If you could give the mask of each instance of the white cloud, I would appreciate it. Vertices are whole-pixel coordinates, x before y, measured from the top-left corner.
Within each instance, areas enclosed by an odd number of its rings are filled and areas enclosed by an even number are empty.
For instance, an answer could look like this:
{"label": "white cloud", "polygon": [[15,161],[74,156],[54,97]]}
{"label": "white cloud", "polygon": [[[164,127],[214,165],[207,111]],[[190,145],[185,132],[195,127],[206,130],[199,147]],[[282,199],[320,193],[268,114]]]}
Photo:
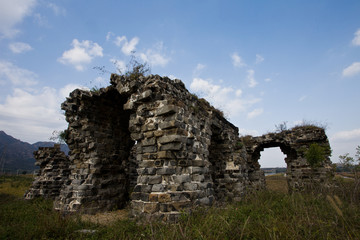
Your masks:
{"label": "white cloud", "polygon": [[331,138],[332,141],[344,141],[356,139],[360,139],[360,127],[359,129],[355,129],[348,131],[341,131],[334,134]]}
{"label": "white cloud", "polygon": [[38,13],[37,13],[35,14],[34,15],[34,20],[39,26],[43,27],[50,28],[50,25],[46,17]]}
{"label": "white cloud", "polygon": [[59,6],[53,3],[47,3],[46,6],[52,10],[56,16],[60,16],[60,15],[64,16],[66,15],[66,11],[65,8]]}
{"label": "white cloud", "polygon": [[77,85],[70,84],[63,87],[62,89],[58,90],[49,87],[45,87],[37,91],[27,91],[19,88],[15,88],[12,94],[8,96],[3,104],[0,104],[0,124],[3,130],[9,134],[17,137],[24,141],[32,142],[48,140],[54,130],[62,130],[66,128],[66,124],[64,116],[61,112],[60,107],[61,104],[73,89],[81,87]]}
{"label": "white cloud", "polygon": [[237,89],[235,93],[237,97],[240,97],[242,95],[242,91],[243,90],[239,89],[238,90]]}
{"label": "white cloud", "polygon": [[247,114],[247,118],[250,119],[252,119],[262,114],[264,110],[261,108],[257,108],[259,109],[255,109]]}
{"label": "white cloud", "polygon": [[229,117],[233,117],[245,112],[252,106],[258,102],[262,100],[258,98],[250,98],[246,99],[244,98],[240,98],[241,94],[242,93],[240,89],[235,90],[235,89],[228,87],[223,87],[219,85],[214,84],[210,81],[199,78],[194,78],[189,88],[203,97],[216,107],[224,111]]}
{"label": "white cloud", "polygon": [[124,61],[113,58],[109,60],[111,61],[109,62],[113,63],[116,69],[119,73],[124,73],[126,70],[126,65]]}
{"label": "white cloud", "polygon": [[152,49],[147,49],[146,52],[140,53],[140,58],[145,62],[146,62],[152,66],[159,66],[163,67],[167,65],[170,60],[171,59],[164,54],[165,50],[162,42],[158,42]]}
{"label": "white cloud", "polygon": [[260,56],[262,55],[256,54],[256,64],[258,64],[264,61],[264,57]]}
{"label": "white cloud", "polygon": [[17,24],[21,23],[23,19],[27,16],[31,15],[32,11],[34,8],[37,2],[36,0],[2,0],[0,3],[0,37],[10,38],[15,36],[19,31],[19,30],[15,28]]}
{"label": "white cloud", "polygon": [[6,61],[1,61],[0,59],[0,81],[3,82],[10,83],[16,86],[31,86],[37,84],[37,75],[29,70],[20,68],[10,62]]}
{"label": "white cloud", "polygon": [[332,160],[333,162],[337,162],[339,161],[338,157],[343,154],[350,153],[351,157],[355,155],[356,147],[360,145],[360,128],[356,128],[358,129],[354,129],[346,131],[340,131],[335,133],[330,137],[330,141],[333,152],[332,153]]}
{"label": "white cloud", "polygon": [[345,77],[351,77],[356,75],[360,73],[360,62],[355,62],[353,63],[349,66],[343,70],[342,75]]}
{"label": "white cloud", "polygon": [[193,72],[193,76],[197,77],[198,76],[201,74],[202,70],[206,68],[206,65],[200,63],[199,62]]}
{"label": "white cloud", "polygon": [[62,56],[58,60],[60,63],[73,65],[78,71],[80,71],[84,70],[85,65],[90,63],[95,57],[102,57],[103,55],[103,48],[99,45],[98,44],[88,40],[83,40],[85,41],[80,42],[76,39],[74,39],[71,44],[73,48],[64,52]]}
{"label": "white cloud", "polygon": [[114,37],[114,33],[110,32],[108,32],[106,36],[106,40],[109,41],[110,40],[113,35]]}
{"label": "white cloud", "polygon": [[263,81],[268,82],[272,81],[271,78],[267,78]]}
{"label": "white cloud", "polygon": [[356,46],[360,46],[360,29],[359,29],[353,34],[355,35],[352,41],[352,44]]}
{"label": "white cloud", "polygon": [[247,65],[245,63],[242,59],[238,54],[238,53],[235,52],[231,55],[233,66],[238,67],[243,67]]}
{"label": "white cloud", "polygon": [[239,135],[242,136],[250,135],[253,136],[259,136],[259,132],[256,130],[251,130],[247,129],[239,128]]}
{"label": "white cloud", "polygon": [[254,77],[255,71],[253,69],[249,69],[247,72],[247,78],[248,86],[251,88],[255,87],[258,83],[255,79]]}
{"label": "white cloud", "polygon": [[17,53],[21,53],[32,50],[32,48],[29,44],[21,42],[13,42],[15,43],[10,43],[9,46],[10,50],[14,53],[19,54]]}
{"label": "white cloud", "polygon": [[[134,50],[135,52],[136,46],[139,42],[139,38],[137,37],[132,38],[129,42],[126,37],[127,36],[118,36],[114,42],[118,47],[121,47],[122,52],[126,55],[130,55]],[[108,35],[110,39],[110,36],[108,32],[107,38],[108,40]]]}

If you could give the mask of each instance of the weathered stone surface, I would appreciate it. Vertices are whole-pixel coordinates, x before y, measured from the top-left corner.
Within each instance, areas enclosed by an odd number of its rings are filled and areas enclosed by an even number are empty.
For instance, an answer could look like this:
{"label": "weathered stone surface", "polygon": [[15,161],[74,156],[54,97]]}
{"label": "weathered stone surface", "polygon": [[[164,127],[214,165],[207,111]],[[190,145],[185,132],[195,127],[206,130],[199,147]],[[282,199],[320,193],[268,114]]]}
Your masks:
{"label": "weathered stone surface", "polygon": [[36,160],[35,164],[39,166],[40,169],[31,187],[25,194],[25,199],[32,199],[36,197],[41,197],[54,199],[60,194],[60,190],[67,181],[70,173],[69,166],[70,162],[68,156],[64,155],[66,154],[60,150],[60,145],[55,143],[54,147],[41,147],[33,153]]}
{"label": "weathered stone surface", "polygon": [[[215,201],[222,201],[226,199],[240,200],[247,192],[265,187],[264,175],[258,162],[262,149],[270,147],[279,147],[288,156],[285,160],[288,165],[287,176],[290,190],[300,190],[315,182],[325,184],[331,175],[330,161],[327,155],[321,167],[316,170],[310,168],[305,160],[304,153],[312,143],[317,143],[325,147],[329,146],[325,132],[317,128],[299,128],[274,134],[269,134],[258,137],[239,137],[238,129],[224,118],[219,110],[215,109],[205,99],[200,99],[188,92],[181,81],[155,75],[133,79],[113,74],[111,78],[111,85],[96,92],[75,89],[62,105],[68,124],[66,141],[70,149],[69,166],[58,166],[67,177],[62,183],[62,187],[54,204],[55,208],[63,212],[72,212],[79,211],[91,213],[110,210],[124,206],[130,201],[133,216],[140,216],[144,219],[161,219],[175,222],[183,211],[197,205],[211,205]],[[55,168],[51,164],[49,172],[55,172]],[[33,183],[37,186],[43,180],[39,179]],[[46,177],[45,170],[39,174]],[[50,180],[55,183],[55,179]]]}

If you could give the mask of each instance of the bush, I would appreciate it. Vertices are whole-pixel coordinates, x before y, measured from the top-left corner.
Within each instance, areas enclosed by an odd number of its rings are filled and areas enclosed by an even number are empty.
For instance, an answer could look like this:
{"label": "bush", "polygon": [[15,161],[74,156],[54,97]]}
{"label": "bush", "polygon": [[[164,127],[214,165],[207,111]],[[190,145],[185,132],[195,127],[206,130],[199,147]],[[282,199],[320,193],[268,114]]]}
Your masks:
{"label": "bush", "polygon": [[314,144],[311,144],[305,155],[305,157],[311,168],[315,168],[321,165],[321,164],[325,159],[325,149],[321,146],[316,143],[312,143]]}
{"label": "bush", "polygon": [[325,150],[323,147],[316,143],[312,143],[314,144],[311,144],[305,155],[307,161],[311,167],[318,167],[325,159]]}

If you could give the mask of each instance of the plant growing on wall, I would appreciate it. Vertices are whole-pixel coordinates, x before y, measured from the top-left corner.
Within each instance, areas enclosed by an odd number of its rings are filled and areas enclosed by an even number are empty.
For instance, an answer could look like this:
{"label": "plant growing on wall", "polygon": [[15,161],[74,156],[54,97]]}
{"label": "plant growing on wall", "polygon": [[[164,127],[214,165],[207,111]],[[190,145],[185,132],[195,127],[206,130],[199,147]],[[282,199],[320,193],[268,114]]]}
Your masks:
{"label": "plant growing on wall", "polygon": [[326,149],[318,144],[317,143],[313,143],[313,145],[312,143],[307,151],[306,150],[305,157],[306,159],[311,168],[315,168],[320,166],[321,164],[325,159],[325,155]]}

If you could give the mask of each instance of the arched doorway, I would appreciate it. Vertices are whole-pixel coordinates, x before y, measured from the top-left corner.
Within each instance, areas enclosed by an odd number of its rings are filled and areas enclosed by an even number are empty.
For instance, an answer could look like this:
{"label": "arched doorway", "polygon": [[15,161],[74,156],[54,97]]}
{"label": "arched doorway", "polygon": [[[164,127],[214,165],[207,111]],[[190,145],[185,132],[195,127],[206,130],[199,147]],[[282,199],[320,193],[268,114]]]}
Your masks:
{"label": "arched doorway", "polygon": [[259,158],[260,169],[264,172],[266,188],[271,191],[281,192],[288,193],[288,188],[286,180],[286,174],[287,166],[285,161],[286,155],[281,151],[280,147],[273,147],[271,148],[266,148],[260,153],[261,155],[260,160]]}
{"label": "arched doorway", "polygon": [[[252,164],[250,168],[249,174],[249,178],[256,190],[267,188],[266,187],[265,172],[262,170],[259,161],[261,157],[261,153],[266,149],[271,148],[276,148],[280,149],[285,156],[284,161],[286,165],[286,177],[288,188],[289,190],[289,182],[291,178],[292,173],[291,164],[288,164],[297,159],[297,155],[295,150],[290,147],[286,142],[282,142],[274,140],[275,141],[269,141],[260,143],[256,146],[251,154]],[[284,186],[283,189],[287,189]]]}

